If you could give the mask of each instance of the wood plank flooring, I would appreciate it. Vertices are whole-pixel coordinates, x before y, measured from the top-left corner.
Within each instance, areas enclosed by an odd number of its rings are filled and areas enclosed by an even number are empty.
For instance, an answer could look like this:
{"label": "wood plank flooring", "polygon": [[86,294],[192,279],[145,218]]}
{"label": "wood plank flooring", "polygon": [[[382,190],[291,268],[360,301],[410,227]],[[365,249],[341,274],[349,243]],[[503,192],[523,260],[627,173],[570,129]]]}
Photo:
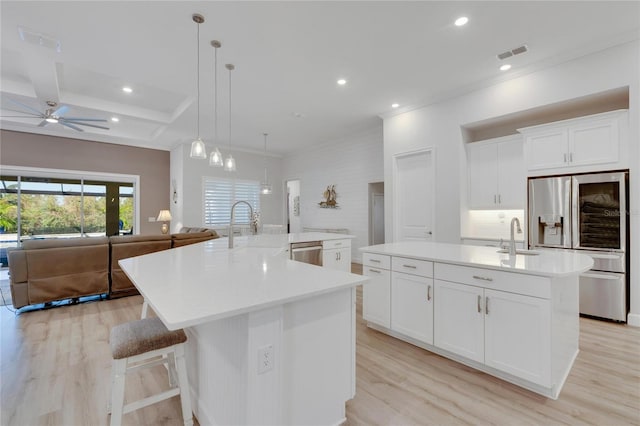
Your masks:
{"label": "wood plank flooring", "polygon": [[[361,292],[359,288],[357,335],[357,396],[347,403],[347,425],[447,425],[470,424],[524,425],[577,424],[608,425],[640,425],[640,328],[581,318],[580,354],[558,401],[553,401],[367,328],[361,317]],[[140,295],[114,300],[92,302],[15,315],[0,307],[0,425],[106,425],[109,421],[106,405],[110,391],[109,377],[111,361],[108,340],[110,328],[115,324],[139,318],[142,301]],[[155,425],[176,425],[181,423],[180,405],[177,397],[124,416],[124,424]],[[166,374],[162,365],[127,378],[127,398],[139,398],[167,385]]]}

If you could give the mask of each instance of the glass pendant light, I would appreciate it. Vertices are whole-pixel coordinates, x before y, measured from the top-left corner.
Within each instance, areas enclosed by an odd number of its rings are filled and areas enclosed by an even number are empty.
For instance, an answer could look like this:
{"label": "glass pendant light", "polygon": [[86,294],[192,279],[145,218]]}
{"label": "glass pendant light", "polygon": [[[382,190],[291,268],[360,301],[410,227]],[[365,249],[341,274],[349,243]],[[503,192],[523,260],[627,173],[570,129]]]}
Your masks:
{"label": "glass pendant light", "polygon": [[266,156],[267,148],[267,138],[268,134],[264,132],[264,180],[261,184],[261,188],[260,192],[264,195],[268,195],[272,193],[272,186],[268,183],[267,168],[267,154]]}
{"label": "glass pendant light", "polygon": [[[231,147],[231,71],[235,69],[234,64],[226,64],[225,66],[229,72],[229,150]],[[230,172],[236,171],[236,161],[232,156],[230,152],[229,155],[224,162],[224,170]]]}
{"label": "glass pendant light", "polygon": [[215,167],[223,167],[223,160],[222,155],[218,149],[216,145],[218,141],[217,100],[217,49],[221,47],[220,41],[216,40],[212,40],[211,44],[214,48],[214,150],[210,154],[209,161],[209,165]]}
{"label": "glass pendant light", "polygon": [[197,23],[197,134],[197,138],[191,143],[190,158],[205,159],[207,158],[205,145],[200,136],[200,56],[199,51],[200,29],[200,24],[204,22],[204,17],[199,14],[193,14],[192,17],[193,21]]}

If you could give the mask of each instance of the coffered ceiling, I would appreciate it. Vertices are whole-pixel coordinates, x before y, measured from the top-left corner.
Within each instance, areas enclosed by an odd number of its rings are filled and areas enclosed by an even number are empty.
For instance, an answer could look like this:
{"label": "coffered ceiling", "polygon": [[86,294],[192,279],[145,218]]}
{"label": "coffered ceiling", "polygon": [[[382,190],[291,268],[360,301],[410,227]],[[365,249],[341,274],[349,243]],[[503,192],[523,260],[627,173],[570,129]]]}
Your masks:
{"label": "coffered ceiling", "polygon": [[[201,13],[206,19],[200,26],[200,133],[210,149],[214,144],[214,118],[213,49],[209,42],[215,39],[223,43],[218,53],[218,143],[221,149],[227,148],[229,127],[228,101],[229,77],[224,64],[233,62],[231,130],[233,147],[261,151],[264,131],[269,133],[269,151],[282,154],[339,138],[379,124],[382,116],[433,102],[640,37],[640,1],[583,1],[559,2],[357,1],[223,2],[153,1],[1,1],[1,116],[16,115],[26,107],[44,112],[46,100],[70,107],[66,116],[104,118],[109,131],[85,126],[82,133],[55,123],[40,127],[41,118],[1,118],[0,128],[169,150],[196,137],[197,95],[197,26],[192,20],[192,13]],[[526,43],[529,51],[500,62],[496,55]],[[469,18],[468,24],[459,28],[452,22],[461,15]],[[513,65],[510,71],[497,70],[505,61]],[[123,93],[122,86],[131,86],[133,93]],[[336,83],[341,77],[348,81],[343,87]]]}

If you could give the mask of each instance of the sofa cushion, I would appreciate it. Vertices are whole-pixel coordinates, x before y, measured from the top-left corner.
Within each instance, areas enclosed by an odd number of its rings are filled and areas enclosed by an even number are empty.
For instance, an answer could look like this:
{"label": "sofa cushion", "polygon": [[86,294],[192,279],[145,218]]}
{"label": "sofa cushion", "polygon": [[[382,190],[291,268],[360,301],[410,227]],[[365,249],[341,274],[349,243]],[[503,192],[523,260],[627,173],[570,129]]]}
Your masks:
{"label": "sofa cushion", "polygon": [[167,241],[171,239],[171,236],[167,234],[162,234],[158,235],[133,235],[113,236],[108,238],[111,244],[135,243],[144,242]]}
{"label": "sofa cushion", "polygon": [[74,238],[60,238],[42,239],[26,240],[22,242],[22,250],[31,250],[69,247],[90,246],[95,245],[108,244],[110,238],[106,237],[78,237]]}
{"label": "sofa cushion", "polygon": [[219,238],[219,236],[214,230],[208,230],[203,232],[193,232],[173,234],[171,235],[172,241],[172,247],[179,247],[191,244],[193,244],[214,239]]}

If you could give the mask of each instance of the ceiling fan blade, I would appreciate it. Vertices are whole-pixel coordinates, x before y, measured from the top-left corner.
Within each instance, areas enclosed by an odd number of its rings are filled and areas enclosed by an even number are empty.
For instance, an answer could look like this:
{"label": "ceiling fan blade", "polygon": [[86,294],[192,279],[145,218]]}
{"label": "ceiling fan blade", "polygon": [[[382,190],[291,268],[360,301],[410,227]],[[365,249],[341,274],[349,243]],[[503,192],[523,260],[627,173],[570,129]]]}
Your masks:
{"label": "ceiling fan blade", "polygon": [[109,120],[103,119],[91,118],[71,117],[64,117],[65,120],[70,121],[89,121],[102,122],[106,122]]}
{"label": "ceiling fan blade", "polygon": [[42,112],[35,109],[27,105],[13,99],[9,98],[8,98],[11,102],[24,108],[38,115],[39,116],[43,116]]}
{"label": "ceiling fan blade", "polygon": [[50,124],[45,120],[44,120],[40,122],[37,127],[44,127],[48,124]]}
{"label": "ceiling fan blade", "polygon": [[41,118],[43,117],[35,116],[36,115],[28,116],[23,115],[19,116],[1,115],[0,114],[0,118],[24,118],[28,119],[37,118]]}
{"label": "ceiling fan blade", "polygon": [[3,109],[6,111],[17,112],[23,114],[27,114],[32,117],[44,118],[44,116],[42,113],[36,114],[30,113],[32,112],[26,112],[21,110],[7,109]]}
{"label": "ceiling fan blade", "polygon": [[92,124],[85,123],[73,121],[70,121],[66,119],[60,119],[59,122],[63,124],[69,124],[86,126],[100,129],[109,130],[109,128],[107,127],[94,125]]}
{"label": "ceiling fan blade", "polygon": [[80,132],[83,132],[84,130],[74,125],[61,120],[58,122],[62,125],[70,128]]}
{"label": "ceiling fan blade", "polygon": [[63,116],[69,109],[69,107],[65,105],[61,106],[51,113],[54,115],[58,117]]}

